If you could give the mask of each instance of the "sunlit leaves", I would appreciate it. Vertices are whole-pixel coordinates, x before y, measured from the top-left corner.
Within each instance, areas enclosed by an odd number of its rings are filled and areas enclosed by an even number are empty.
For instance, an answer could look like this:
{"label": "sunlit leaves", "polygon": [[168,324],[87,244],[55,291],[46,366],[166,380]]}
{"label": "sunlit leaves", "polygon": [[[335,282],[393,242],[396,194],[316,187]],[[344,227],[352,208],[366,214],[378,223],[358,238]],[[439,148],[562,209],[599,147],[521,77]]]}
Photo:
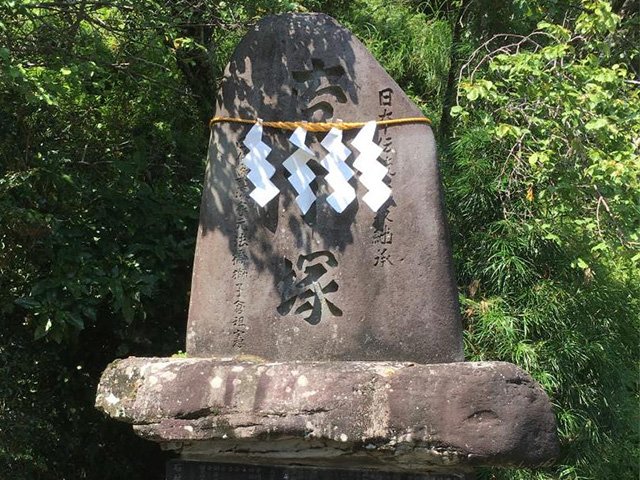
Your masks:
{"label": "sunlit leaves", "polygon": [[451,40],[452,28],[449,22],[435,16],[430,17],[418,12],[408,4],[378,0],[344,2],[350,7],[341,9],[344,17],[339,19],[356,34],[395,80],[401,84],[410,97],[437,126],[439,119],[450,59],[449,53]]}
{"label": "sunlit leaves", "polygon": [[[639,356],[640,304],[640,149],[640,93],[612,40],[621,21],[607,2],[586,1],[570,20],[560,25],[550,21],[538,22],[538,33],[506,36],[484,46],[483,53],[463,69],[456,106],[451,113],[457,120],[452,155],[447,173],[459,274],[462,279],[467,351],[472,358],[510,360],[528,368],[548,391],[554,403],[565,450],[559,466],[547,476],[540,474],[538,478],[632,478],[632,451],[637,441],[637,380],[637,369],[627,358]],[[533,478],[533,473],[500,473],[491,478]]]}

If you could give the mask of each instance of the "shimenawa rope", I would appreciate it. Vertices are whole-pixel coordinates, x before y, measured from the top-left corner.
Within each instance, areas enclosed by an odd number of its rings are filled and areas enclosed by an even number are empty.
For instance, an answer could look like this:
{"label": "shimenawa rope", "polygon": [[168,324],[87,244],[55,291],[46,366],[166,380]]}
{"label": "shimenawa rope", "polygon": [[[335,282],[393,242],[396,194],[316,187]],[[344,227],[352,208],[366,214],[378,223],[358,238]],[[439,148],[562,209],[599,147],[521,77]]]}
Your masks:
{"label": "shimenawa rope", "polygon": [[[348,130],[360,128],[364,126],[366,122],[312,122],[290,121],[265,121],[228,117],[213,117],[209,123],[211,129],[215,123],[226,122],[248,124],[255,124],[259,122],[265,127],[275,128],[289,130],[294,130],[299,127],[311,132],[327,132],[334,127],[341,130]],[[375,121],[378,126],[388,126],[404,124],[417,123],[431,124],[431,120],[425,117],[409,117],[405,118],[382,120]]]}

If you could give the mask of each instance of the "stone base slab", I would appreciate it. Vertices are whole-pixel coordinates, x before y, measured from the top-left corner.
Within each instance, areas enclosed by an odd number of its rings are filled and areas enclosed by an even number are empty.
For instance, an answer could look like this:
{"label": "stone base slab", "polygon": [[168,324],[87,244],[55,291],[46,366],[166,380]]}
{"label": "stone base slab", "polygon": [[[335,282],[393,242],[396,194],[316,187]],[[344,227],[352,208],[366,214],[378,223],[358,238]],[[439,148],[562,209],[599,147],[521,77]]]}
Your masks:
{"label": "stone base slab", "polygon": [[162,444],[163,448],[178,451],[182,459],[216,461],[229,463],[324,466],[386,471],[428,472],[469,471],[476,466],[534,467],[549,462],[558,452],[555,420],[548,397],[530,376],[514,365],[502,362],[469,362],[425,365],[395,362],[267,362],[209,358],[131,358],[111,363],[103,374],[97,393],[96,406],[113,418],[133,424],[137,434]]}
{"label": "stone base slab", "polygon": [[443,474],[421,473],[377,472],[357,470],[344,470],[329,468],[306,467],[256,466],[235,464],[222,464],[218,463],[172,460],[167,463],[166,480],[474,480],[475,476],[470,474],[448,472]]}

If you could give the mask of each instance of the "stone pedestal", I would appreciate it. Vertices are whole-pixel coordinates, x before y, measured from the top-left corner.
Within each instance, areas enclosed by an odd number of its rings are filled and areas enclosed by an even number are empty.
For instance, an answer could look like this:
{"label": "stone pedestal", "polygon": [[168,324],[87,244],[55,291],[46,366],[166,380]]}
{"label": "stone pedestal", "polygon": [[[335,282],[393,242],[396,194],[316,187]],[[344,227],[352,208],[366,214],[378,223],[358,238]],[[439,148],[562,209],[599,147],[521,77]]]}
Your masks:
{"label": "stone pedestal", "polygon": [[[440,480],[470,479],[475,466],[534,467],[552,460],[558,451],[555,421],[547,396],[531,377],[514,365],[499,362],[463,363],[462,333],[433,134],[426,123],[379,127],[374,139],[381,153],[364,166],[356,167],[358,130],[343,133],[343,170],[361,170],[344,182],[355,198],[338,213],[330,200],[336,185],[324,159],[330,155],[324,133],[308,134],[306,160],[313,179],[308,185],[315,199],[308,212],[301,212],[286,164],[296,149],[289,139],[292,132],[265,128],[260,151],[246,150],[248,125],[224,121],[213,126],[201,211],[188,324],[186,359],[130,358],[112,363],[104,373],[98,391],[96,406],[113,418],[132,424],[135,432],[180,456],[169,468],[169,480],[250,479]],[[351,122],[422,116],[417,108],[354,36],[325,14],[289,15],[265,18],[241,41],[226,70],[216,110],[219,116],[268,121]],[[276,195],[262,207],[254,199],[256,184],[256,163],[246,162],[247,155],[261,153]],[[373,171],[393,194],[379,209],[372,210],[364,198],[370,191]]]}
{"label": "stone pedestal", "polygon": [[112,364],[104,373],[97,396],[97,406],[113,418],[133,424],[136,433],[180,454],[184,460],[229,462],[250,465],[289,465],[374,471],[470,474],[474,466],[538,466],[555,456],[558,448],[554,419],[547,396],[531,377],[514,365],[502,362],[468,362],[427,365],[398,362],[253,362],[228,359],[172,359],[130,358]]}
{"label": "stone pedestal", "polygon": [[361,471],[320,468],[290,467],[278,467],[224,464],[208,462],[187,462],[176,460],[168,462],[166,480],[473,480],[473,476],[465,474],[420,474]]}

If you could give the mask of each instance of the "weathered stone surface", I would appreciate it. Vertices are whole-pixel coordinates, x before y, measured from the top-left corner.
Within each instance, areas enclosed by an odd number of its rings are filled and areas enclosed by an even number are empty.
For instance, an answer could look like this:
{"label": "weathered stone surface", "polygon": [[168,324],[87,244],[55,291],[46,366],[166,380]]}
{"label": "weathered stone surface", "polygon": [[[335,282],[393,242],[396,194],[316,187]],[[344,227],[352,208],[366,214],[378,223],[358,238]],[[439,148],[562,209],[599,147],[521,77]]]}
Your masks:
{"label": "weathered stone surface", "polygon": [[[316,162],[310,162],[319,178],[313,186],[319,198],[304,218],[294,200],[296,194],[281,163],[295,150],[288,140],[291,132],[265,128],[265,142],[274,149],[268,159],[277,170],[272,179],[281,193],[262,209],[248,195],[253,188],[240,162],[246,150],[241,144],[249,126],[223,122],[213,127],[195,260],[186,348],[191,357],[250,354],[273,360],[387,360],[426,363],[454,362],[463,360],[461,326],[433,135],[429,126],[418,124],[379,128],[377,136],[392,174],[386,177],[393,191],[392,201],[375,215],[361,199],[367,190],[354,177],[350,182],[357,192],[357,199],[340,215],[325,200],[331,190],[325,181],[325,170]],[[335,120],[352,121],[423,116],[355,36],[324,14],[289,14],[265,18],[241,42],[228,65],[215,115],[266,120]],[[319,143],[325,134],[308,134],[308,141],[320,160],[326,153]],[[304,288],[291,287],[305,278],[313,280]],[[349,146],[357,131],[344,132]],[[353,165],[354,154],[346,162]]]}
{"label": "weathered stone surface", "polygon": [[532,378],[514,365],[498,362],[423,365],[395,362],[297,362],[269,363],[216,359],[159,359],[134,357],[112,363],[102,376],[96,401],[97,407],[113,417],[133,424],[138,434],[163,444],[165,448],[179,450],[183,459],[269,464],[314,465],[384,470],[433,471],[446,470],[463,471],[477,465],[532,466],[546,462],[558,453],[555,422],[547,396]]}

